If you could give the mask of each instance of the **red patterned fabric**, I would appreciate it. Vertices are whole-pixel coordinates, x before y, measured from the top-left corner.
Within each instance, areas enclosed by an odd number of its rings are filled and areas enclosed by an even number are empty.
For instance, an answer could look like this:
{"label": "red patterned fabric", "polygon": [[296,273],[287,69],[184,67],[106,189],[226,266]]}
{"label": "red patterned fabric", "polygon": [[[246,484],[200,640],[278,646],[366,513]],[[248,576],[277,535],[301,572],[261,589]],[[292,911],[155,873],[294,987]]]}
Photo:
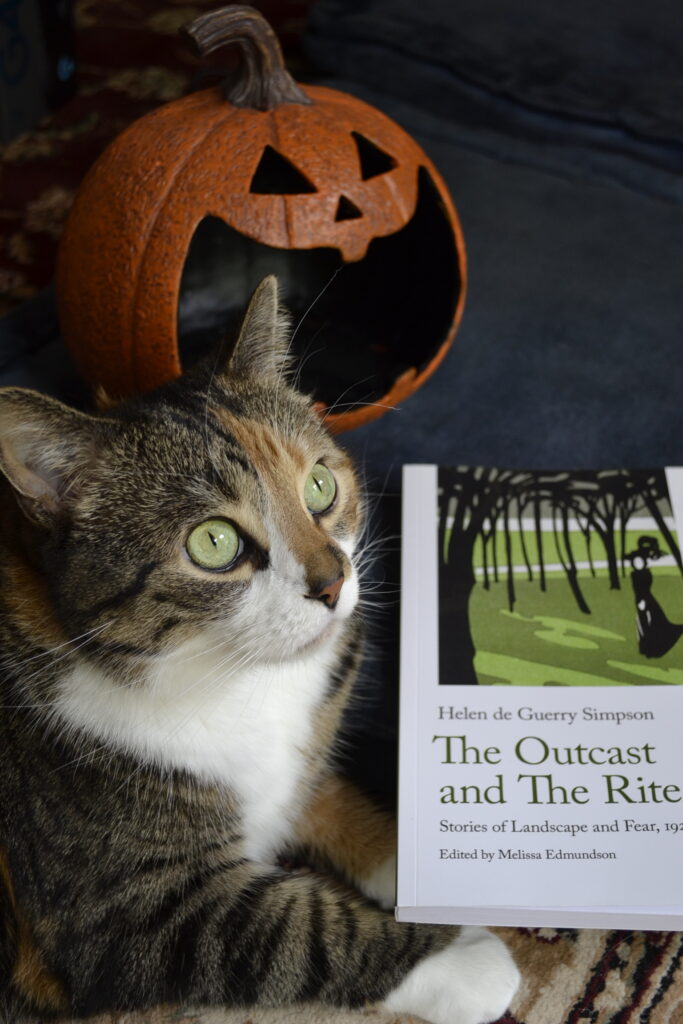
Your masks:
{"label": "red patterned fabric", "polygon": [[[48,284],[52,280],[56,250],[64,221],[83,175],[108,143],[128,124],[160,104],[184,94],[201,66],[177,36],[179,27],[204,11],[220,5],[214,0],[76,0],[78,91],[73,99],[34,130],[19,137],[3,147],[0,186],[0,214],[2,244],[0,250],[0,312],[4,312]],[[295,72],[299,53],[298,46],[310,0],[264,0],[255,4],[274,26]]]}

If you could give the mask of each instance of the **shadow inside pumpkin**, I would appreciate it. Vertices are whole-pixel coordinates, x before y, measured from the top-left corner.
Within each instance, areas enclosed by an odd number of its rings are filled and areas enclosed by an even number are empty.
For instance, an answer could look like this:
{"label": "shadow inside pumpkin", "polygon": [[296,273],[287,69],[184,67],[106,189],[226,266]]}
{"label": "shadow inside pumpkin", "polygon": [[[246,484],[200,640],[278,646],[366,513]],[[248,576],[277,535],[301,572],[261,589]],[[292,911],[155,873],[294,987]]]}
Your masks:
{"label": "shadow inside pumpkin", "polygon": [[[284,303],[292,314],[295,331],[293,350],[301,387],[340,412],[358,403],[380,401],[400,375],[414,366],[419,372],[431,362],[447,337],[462,286],[452,228],[428,169],[420,167],[416,209],[411,221],[394,234],[372,240],[363,259],[345,263],[339,251],[329,247],[298,250],[275,248],[253,240],[212,215],[201,220],[192,239],[183,269],[178,308],[178,334],[181,363],[186,368],[212,348],[221,335],[237,326],[244,301],[262,277],[273,272],[278,276]],[[260,194],[303,194],[317,191],[300,171],[268,146],[252,179],[251,190]],[[356,140],[365,179],[390,170],[392,156]],[[336,208],[336,221],[363,218],[363,211],[342,193]]]}

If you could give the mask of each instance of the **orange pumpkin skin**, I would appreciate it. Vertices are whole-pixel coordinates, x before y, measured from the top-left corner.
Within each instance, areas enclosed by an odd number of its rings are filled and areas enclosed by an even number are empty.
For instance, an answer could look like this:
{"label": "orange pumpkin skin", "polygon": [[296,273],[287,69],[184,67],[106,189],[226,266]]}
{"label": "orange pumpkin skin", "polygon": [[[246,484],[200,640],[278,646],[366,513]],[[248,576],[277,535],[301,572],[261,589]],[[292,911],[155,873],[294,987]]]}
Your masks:
{"label": "orange pumpkin skin", "polygon": [[[161,107],[131,125],[104,152],[82,184],[67,223],[60,248],[57,269],[57,291],[63,336],[84,378],[116,399],[152,389],[181,374],[177,329],[180,282],[190,242],[199,223],[207,216],[216,216],[241,233],[268,246],[285,249],[335,248],[346,263],[362,259],[372,239],[396,233],[412,219],[417,203],[419,167],[428,169],[451,227],[459,266],[460,288],[452,325],[428,366],[403,372],[380,403],[325,417],[328,427],[336,432],[371,421],[419,387],[443,360],[460,322],[465,294],[466,255],[458,217],[443,180],[419,146],[390,119],[359,99],[325,87],[300,87],[312,103],[283,103],[264,111],[230,105],[217,88],[207,89]],[[266,195],[250,192],[251,181],[267,144],[286,156],[315,188],[311,193]],[[394,168],[363,181],[352,132],[360,133],[393,157]],[[343,194],[363,213],[358,219],[335,221],[335,210]]]}

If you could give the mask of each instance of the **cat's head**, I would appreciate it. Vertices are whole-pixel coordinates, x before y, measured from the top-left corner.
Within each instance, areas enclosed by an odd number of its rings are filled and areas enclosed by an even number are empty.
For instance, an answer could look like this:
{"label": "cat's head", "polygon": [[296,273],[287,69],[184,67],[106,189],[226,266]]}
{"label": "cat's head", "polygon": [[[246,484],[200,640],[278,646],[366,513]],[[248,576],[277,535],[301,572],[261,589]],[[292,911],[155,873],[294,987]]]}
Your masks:
{"label": "cat's head", "polygon": [[199,653],[213,643],[239,664],[289,659],[313,650],[340,627],[357,603],[358,583],[352,557],[361,519],[358,483],[349,459],[323,427],[309,400],[286,381],[287,324],[278,307],[277,283],[273,277],[264,280],[253,296],[229,359],[208,363],[158,391],[92,416],[71,410],[56,401],[22,389],[0,390],[0,464],[26,521],[24,552],[48,582],[52,612],[65,639],[80,646],[82,655],[125,681],[144,677],[150,666],[180,651]]}

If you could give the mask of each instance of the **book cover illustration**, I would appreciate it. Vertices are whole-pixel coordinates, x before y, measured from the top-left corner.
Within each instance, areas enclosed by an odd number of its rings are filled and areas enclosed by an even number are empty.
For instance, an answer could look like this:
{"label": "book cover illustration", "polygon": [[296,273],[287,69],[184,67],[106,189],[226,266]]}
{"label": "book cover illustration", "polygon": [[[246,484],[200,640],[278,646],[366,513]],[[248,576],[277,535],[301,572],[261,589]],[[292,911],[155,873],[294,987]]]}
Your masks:
{"label": "book cover illustration", "polygon": [[554,472],[442,467],[438,469],[439,684],[554,686],[667,685],[683,683],[683,566],[664,470],[619,470]]}

